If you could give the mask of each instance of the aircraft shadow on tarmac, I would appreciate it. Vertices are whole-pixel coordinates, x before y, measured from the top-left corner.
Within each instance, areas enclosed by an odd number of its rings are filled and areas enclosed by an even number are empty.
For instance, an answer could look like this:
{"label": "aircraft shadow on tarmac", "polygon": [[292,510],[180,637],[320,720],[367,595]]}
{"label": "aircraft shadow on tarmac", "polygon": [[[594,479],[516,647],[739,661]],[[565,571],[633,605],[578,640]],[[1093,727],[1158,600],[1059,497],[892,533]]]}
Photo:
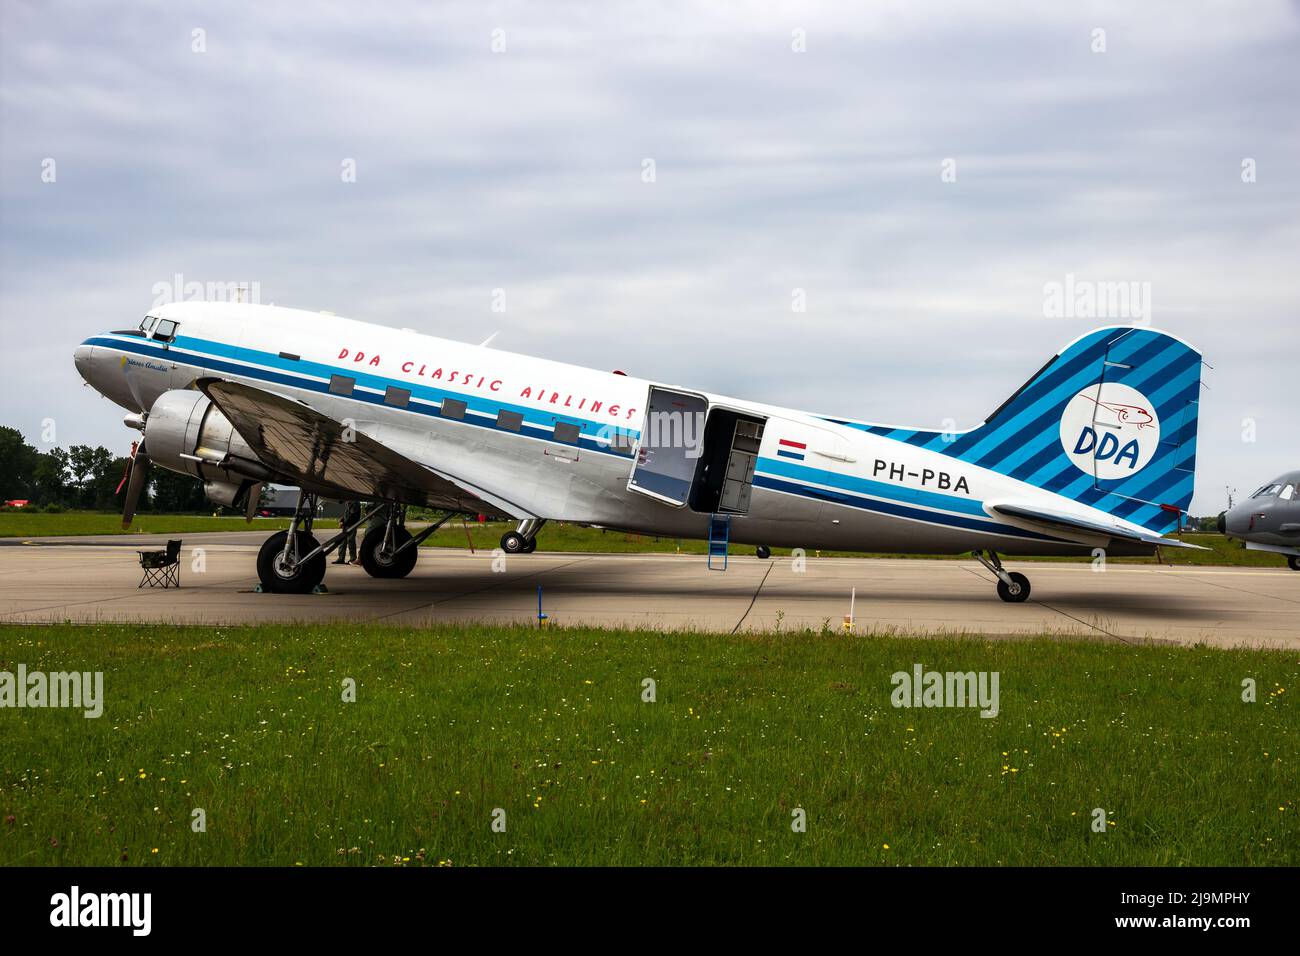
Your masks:
{"label": "aircraft shadow on tarmac", "polygon": [[[544,570],[535,574],[500,576],[478,572],[440,571],[436,575],[422,576],[417,572],[403,581],[383,581],[352,575],[325,580],[332,594],[346,596],[381,595],[439,603],[480,596],[525,597],[534,600],[539,583],[543,588],[543,599],[548,603],[568,597],[625,597],[634,603],[637,597],[668,600],[683,597],[683,583],[649,576],[612,580],[603,573],[584,580],[577,568],[568,571]],[[1198,607],[1172,600],[1168,594],[1108,591],[1100,587],[1091,589],[1043,587],[1031,596],[1030,603],[1066,608],[1076,613],[1104,616],[1129,615],[1184,622],[1211,621],[1241,616],[1227,609]],[[959,607],[973,605],[1004,606],[995,595],[992,580],[972,591],[886,587],[873,587],[869,580],[856,583],[857,613],[867,614],[873,604],[885,603]],[[775,584],[769,580],[758,593],[758,600],[769,604],[784,601],[829,605],[842,600],[847,610],[849,582],[843,588],[822,586],[796,587],[787,580]],[[743,584],[706,580],[688,594],[691,599],[748,601],[754,598],[759,581],[752,579]]]}

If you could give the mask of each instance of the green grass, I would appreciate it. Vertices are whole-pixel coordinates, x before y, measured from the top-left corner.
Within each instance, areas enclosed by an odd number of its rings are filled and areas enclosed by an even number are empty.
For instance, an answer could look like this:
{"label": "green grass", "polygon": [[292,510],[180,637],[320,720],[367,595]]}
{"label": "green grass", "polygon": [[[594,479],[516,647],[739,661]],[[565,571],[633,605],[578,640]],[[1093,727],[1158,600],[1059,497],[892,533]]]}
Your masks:
{"label": "green grass", "polygon": [[[126,626],[24,628],[0,625],[0,670],[103,670],[107,705],[97,721],[66,710],[0,710],[0,863],[37,865],[801,864],[1295,865],[1300,862],[1300,722],[1291,703],[1300,669],[1296,653],[1055,641],[922,640],[806,633],[761,636],[578,629],[265,626],[227,629]],[[998,670],[1001,715],[985,720],[971,709],[894,709],[890,675],[918,663],[937,670]],[[1259,701],[1242,703],[1241,681],[1257,680]],[[791,832],[793,809],[807,811],[807,833]],[[191,832],[192,809],[206,810],[207,832]],[[341,681],[357,682],[357,702],[341,702]],[[506,810],[506,833],[489,828],[494,808]],[[646,677],[657,681],[657,702],[640,700]],[[1110,822],[1103,834],[1089,829],[1098,806]]]}
{"label": "green grass", "polygon": [[[288,519],[257,519],[250,524],[235,516],[140,515],[127,533],[121,529],[119,515],[90,512],[48,514],[0,511],[0,537],[35,537],[137,533],[182,534],[209,531],[246,531],[263,534],[288,527]],[[539,548],[550,551],[604,553],[707,553],[707,541],[607,531],[570,524],[552,523],[545,525],[538,536]],[[1283,555],[1248,550],[1218,534],[1187,534],[1183,540],[1209,548],[1209,552],[1165,548],[1163,562],[1182,565],[1219,565],[1285,568]],[[515,526],[506,522],[464,522],[454,519],[427,539],[425,546],[462,549],[491,550],[498,547],[501,535]],[[824,558],[844,556],[918,558],[938,557],[961,558],[965,555],[940,556],[905,554],[813,551]],[[1017,557],[1016,561],[1088,561],[1091,557]],[[1159,564],[1154,557],[1109,559],[1122,564]],[[754,546],[734,545],[732,555],[753,555]],[[337,528],[337,521],[327,519],[315,523],[320,530]],[[789,555],[789,549],[773,549],[774,555]]]}
{"label": "green grass", "polygon": [[[26,538],[82,535],[163,534],[245,531],[265,533],[288,528],[289,520],[280,518],[256,519],[250,523],[238,516],[138,514],[129,530],[122,530],[120,514],[99,512],[77,511],[50,514],[17,510],[0,511],[0,537],[19,537]],[[337,521],[317,521],[317,528],[337,527]]]}

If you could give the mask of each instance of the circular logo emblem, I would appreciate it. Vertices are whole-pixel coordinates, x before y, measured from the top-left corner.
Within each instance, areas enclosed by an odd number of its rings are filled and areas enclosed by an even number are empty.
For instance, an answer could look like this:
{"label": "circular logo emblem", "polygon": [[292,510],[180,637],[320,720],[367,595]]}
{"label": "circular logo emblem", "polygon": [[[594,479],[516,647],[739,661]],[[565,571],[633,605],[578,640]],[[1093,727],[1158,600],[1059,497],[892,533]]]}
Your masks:
{"label": "circular logo emblem", "polygon": [[1076,394],[1065,407],[1060,424],[1060,439],[1065,453],[1080,470],[1101,479],[1116,479],[1130,476],[1145,467],[1155,454],[1160,439],[1160,423],[1151,402],[1135,388],[1119,383],[1092,384]]}

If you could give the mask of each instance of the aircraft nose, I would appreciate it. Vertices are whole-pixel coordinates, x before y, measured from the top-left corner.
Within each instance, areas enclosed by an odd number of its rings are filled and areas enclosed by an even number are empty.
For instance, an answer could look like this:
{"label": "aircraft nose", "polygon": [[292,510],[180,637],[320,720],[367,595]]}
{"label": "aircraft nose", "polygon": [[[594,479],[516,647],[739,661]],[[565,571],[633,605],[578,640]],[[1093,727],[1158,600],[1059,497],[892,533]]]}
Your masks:
{"label": "aircraft nose", "polygon": [[1250,522],[1251,508],[1240,505],[1228,511],[1220,517],[1220,527],[1225,535],[1231,537],[1239,537],[1250,530]]}
{"label": "aircraft nose", "polygon": [[91,383],[91,375],[94,347],[87,343],[83,343],[74,350],[74,364],[79,374],[87,383]]}

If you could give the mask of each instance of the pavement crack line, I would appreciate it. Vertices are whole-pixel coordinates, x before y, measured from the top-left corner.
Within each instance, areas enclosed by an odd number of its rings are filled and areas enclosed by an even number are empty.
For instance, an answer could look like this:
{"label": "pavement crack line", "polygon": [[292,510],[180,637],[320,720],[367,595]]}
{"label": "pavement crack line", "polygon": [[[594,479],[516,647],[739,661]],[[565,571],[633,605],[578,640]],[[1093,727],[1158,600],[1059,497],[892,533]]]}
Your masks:
{"label": "pavement crack line", "polygon": [[752,610],[763,587],[768,577],[775,566],[775,561],[768,566],[753,595],[750,602],[741,618],[733,628],[731,632],[734,635]]}

